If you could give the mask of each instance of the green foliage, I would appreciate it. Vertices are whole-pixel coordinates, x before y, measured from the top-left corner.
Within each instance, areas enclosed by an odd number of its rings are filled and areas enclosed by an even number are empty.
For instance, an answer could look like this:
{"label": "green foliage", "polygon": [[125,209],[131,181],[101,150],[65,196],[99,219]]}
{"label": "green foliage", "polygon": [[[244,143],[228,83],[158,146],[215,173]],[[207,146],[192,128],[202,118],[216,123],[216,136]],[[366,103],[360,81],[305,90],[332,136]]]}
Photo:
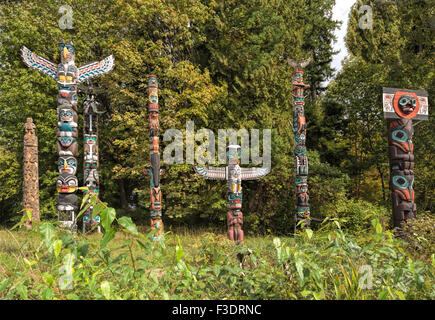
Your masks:
{"label": "green foliage", "polygon": [[384,229],[388,227],[391,219],[391,212],[386,208],[364,200],[350,199],[345,198],[332,203],[329,207],[329,217],[339,219],[341,225],[343,229],[355,232],[366,230],[370,225],[370,221],[366,218],[371,217],[381,220]]}
{"label": "green foliage", "polygon": [[435,219],[433,215],[429,212],[425,212],[418,215],[417,219],[410,221],[406,224],[403,225],[403,228],[399,234],[401,235],[408,244],[408,249],[411,253],[414,259],[422,260],[427,263],[433,263],[434,259],[435,245]]}
{"label": "green foliage", "polygon": [[[147,235],[140,233],[130,219],[113,215],[114,209],[106,207],[97,213],[103,216],[103,211],[114,220],[109,224],[105,224],[105,236],[101,237],[74,234],[57,228],[48,222],[43,224],[35,223],[31,233],[22,234],[0,231],[0,299],[40,299],[49,300],[106,299],[110,300],[179,299],[393,299],[434,299],[434,264],[425,264],[409,255],[406,243],[394,237],[390,231],[382,232],[382,226],[377,218],[372,219],[363,236],[345,232],[336,220],[318,231],[306,230],[298,234],[295,239],[281,238],[248,238],[243,245],[235,245],[223,235],[204,233],[197,237],[187,234],[181,238],[166,234],[166,243],[150,241],[151,233]],[[101,243],[109,232],[114,232],[114,240],[108,239],[103,247]],[[114,224],[115,220],[122,228],[117,228]]]}
{"label": "green foliage", "polygon": [[[317,89],[330,75],[332,33],[337,24],[331,18],[332,0],[324,0],[309,3],[305,0],[277,1],[179,1],[141,0],[134,4],[127,0],[90,2],[85,0],[70,1],[38,0],[0,4],[0,35],[0,62],[0,133],[0,183],[7,188],[0,192],[0,223],[7,223],[20,210],[21,190],[21,171],[23,123],[26,117],[33,117],[39,141],[41,219],[54,218],[55,212],[56,117],[55,108],[56,84],[47,77],[26,67],[21,60],[19,48],[23,45],[54,62],[59,63],[59,37],[74,39],[77,66],[114,54],[116,68],[109,74],[91,81],[104,113],[100,118],[99,130],[101,197],[137,222],[145,223],[144,210],[149,204],[148,177],[143,177],[142,168],[149,166],[147,123],[147,78],[150,73],[158,75],[161,131],[174,127],[184,133],[186,120],[195,120],[195,128],[207,127],[215,131],[227,128],[272,128],[273,171],[262,181],[244,183],[245,216],[252,221],[252,229],[247,228],[247,233],[271,230],[289,232],[292,222],[288,208],[293,206],[292,151],[292,133],[287,121],[291,118],[291,69],[286,62],[287,57],[298,59],[314,55],[307,80]],[[224,223],[226,215],[225,184],[206,181],[195,176],[191,165],[171,165],[162,180],[164,223],[213,225]],[[73,30],[62,30],[58,26],[60,5],[70,5],[73,10]],[[134,191],[138,193],[140,206],[136,213],[127,211],[128,196]],[[161,141],[161,151],[169,143]],[[79,165],[78,179],[83,175]]]}

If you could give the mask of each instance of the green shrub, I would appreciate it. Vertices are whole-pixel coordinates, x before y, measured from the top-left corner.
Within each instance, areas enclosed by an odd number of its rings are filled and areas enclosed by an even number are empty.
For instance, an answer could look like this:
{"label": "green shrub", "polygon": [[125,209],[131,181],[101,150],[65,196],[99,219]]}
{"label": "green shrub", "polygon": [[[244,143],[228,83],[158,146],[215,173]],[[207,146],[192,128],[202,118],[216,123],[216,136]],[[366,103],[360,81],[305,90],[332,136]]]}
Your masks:
{"label": "green shrub", "polygon": [[346,199],[344,200],[340,200],[328,206],[328,217],[339,219],[339,220],[343,228],[352,232],[365,230],[370,226],[372,218],[378,218],[384,229],[388,226],[391,219],[391,212],[385,207],[364,200]]}

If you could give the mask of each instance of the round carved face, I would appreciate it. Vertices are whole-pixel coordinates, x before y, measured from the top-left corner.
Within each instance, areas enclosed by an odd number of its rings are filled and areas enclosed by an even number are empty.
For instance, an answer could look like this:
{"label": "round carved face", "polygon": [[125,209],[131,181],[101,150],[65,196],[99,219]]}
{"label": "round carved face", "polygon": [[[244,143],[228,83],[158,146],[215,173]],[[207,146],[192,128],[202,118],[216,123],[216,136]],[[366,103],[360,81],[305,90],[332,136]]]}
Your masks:
{"label": "round carved face", "polygon": [[416,94],[411,92],[397,92],[394,97],[393,106],[395,111],[398,116],[402,118],[409,119],[413,118],[417,115],[420,106],[418,98]]}
{"label": "round carved face", "polygon": [[399,99],[398,103],[401,110],[406,114],[413,112],[417,105],[417,99],[414,97],[410,95],[404,95]]}
{"label": "round carved face", "polygon": [[76,190],[78,186],[78,181],[76,177],[67,173],[63,173],[58,177],[56,185],[57,187],[57,191],[60,193],[74,193]]}
{"label": "round carved face", "polygon": [[59,173],[67,173],[73,175],[75,175],[77,168],[77,159],[71,156],[69,157],[59,157],[58,162],[58,169]]}
{"label": "round carved face", "polygon": [[73,115],[74,117],[73,110],[68,108],[64,108],[59,110],[59,117],[60,121],[65,122],[69,122],[73,121]]}

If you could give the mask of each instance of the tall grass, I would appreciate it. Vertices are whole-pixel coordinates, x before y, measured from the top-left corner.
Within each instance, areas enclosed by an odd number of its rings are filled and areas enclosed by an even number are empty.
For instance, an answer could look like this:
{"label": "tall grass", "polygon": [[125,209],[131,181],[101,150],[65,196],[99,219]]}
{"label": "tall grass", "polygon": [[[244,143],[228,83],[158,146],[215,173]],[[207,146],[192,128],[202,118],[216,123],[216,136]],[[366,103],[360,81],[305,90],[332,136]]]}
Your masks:
{"label": "tall grass", "polygon": [[31,232],[0,230],[0,298],[5,299],[435,299],[434,271],[435,263],[433,256],[430,263],[419,261],[407,250],[407,243],[393,236],[391,232],[383,229],[378,220],[368,217],[371,221],[370,227],[363,232],[353,234],[342,230],[339,221],[330,221],[316,231],[303,231],[295,237],[247,237],[243,244],[235,245],[227,239],[226,234],[211,232],[207,230],[193,231],[181,228],[168,231],[162,241],[154,242],[150,240],[153,233],[145,234],[127,217],[117,218],[114,209],[101,206],[101,217],[105,234],[73,234],[58,228],[49,222],[36,223]]}

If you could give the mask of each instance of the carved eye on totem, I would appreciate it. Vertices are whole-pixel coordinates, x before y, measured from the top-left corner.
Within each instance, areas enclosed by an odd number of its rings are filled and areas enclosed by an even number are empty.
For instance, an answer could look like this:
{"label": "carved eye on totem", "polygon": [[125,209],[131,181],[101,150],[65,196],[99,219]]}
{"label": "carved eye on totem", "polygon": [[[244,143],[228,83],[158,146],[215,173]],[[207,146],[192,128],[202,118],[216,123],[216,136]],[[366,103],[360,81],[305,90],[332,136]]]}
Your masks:
{"label": "carved eye on totem", "polygon": [[[399,175],[397,176],[393,176],[392,181],[395,186],[401,189],[407,189],[409,185],[409,181],[403,176]],[[413,180],[412,183],[413,185]]]}
{"label": "carved eye on totem", "polygon": [[417,106],[417,102],[416,98],[410,95],[403,95],[399,100],[399,106],[404,113],[407,114],[411,113]]}
{"label": "carved eye on totem", "polygon": [[392,138],[397,141],[400,142],[406,142],[408,139],[408,135],[405,131],[401,130],[396,130],[392,132]]}

